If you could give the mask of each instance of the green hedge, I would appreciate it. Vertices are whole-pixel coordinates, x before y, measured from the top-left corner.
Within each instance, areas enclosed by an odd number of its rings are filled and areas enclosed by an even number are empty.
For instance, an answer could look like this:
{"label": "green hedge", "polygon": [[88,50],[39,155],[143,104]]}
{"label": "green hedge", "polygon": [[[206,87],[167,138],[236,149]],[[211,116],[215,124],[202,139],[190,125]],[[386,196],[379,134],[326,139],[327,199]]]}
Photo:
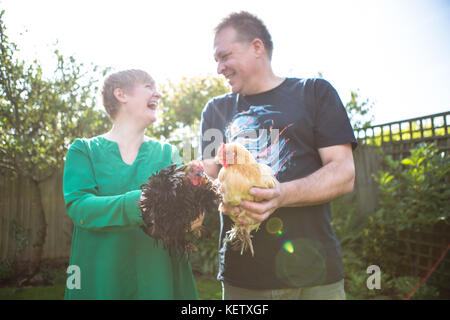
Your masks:
{"label": "green hedge", "polygon": [[[411,151],[411,157],[396,162],[389,156],[384,156],[383,169],[373,176],[378,186],[379,193],[376,212],[366,217],[358,215],[358,205],[350,198],[343,198],[336,200],[332,203],[333,211],[333,225],[340,240],[343,248],[344,265],[346,273],[346,288],[350,298],[357,299],[403,299],[417,286],[421,279],[404,268],[405,262],[411,261],[410,256],[411,252],[399,250],[401,242],[401,236],[403,232],[433,232],[437,225],[449,226],[450,222],[450,205],[448,200],[450,196],[449,179],[450,163],[448,157],[436,149],[433,144],[422,144]],[[435,284],[442,281],[436,273],[431,276],[435,281],[427,280],[414,295],[412,299],[430,299],[443,298]],[[366,280],[370,275],[365,270],[371,265],[377,265],[381,267],[381,290],[368,290],[366,284]]]}

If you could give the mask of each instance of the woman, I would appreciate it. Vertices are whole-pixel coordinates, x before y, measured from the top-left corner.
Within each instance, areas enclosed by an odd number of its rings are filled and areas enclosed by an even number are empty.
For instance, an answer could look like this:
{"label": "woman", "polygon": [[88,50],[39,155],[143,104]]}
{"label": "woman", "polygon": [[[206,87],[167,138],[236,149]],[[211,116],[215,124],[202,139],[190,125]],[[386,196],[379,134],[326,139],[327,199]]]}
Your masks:
{"label": "woman", "polygon": [[170,256],[161,243],[157,243],[140,229],[143,222],[138,204],[141,196],[140,185],[146,182],[151,174],[174,163],[179,163],[179,158],[176,148],[170,145],[145,136],[145,129],[156,120],[155,112],[161,95],[156,91],[154,81],[146,72],[139,70],[127,70],[112,74],[105,80],[102,93],[104,106],[113,123],[112,129],[103,135],[88,139],[76,139],[68,150],[65,164],[63,190],[67,212],[74,222],[70,264],[79,268],[80,274],[79,285],[66,287],[65,299],[198,299],[191,268],[186,256]]}

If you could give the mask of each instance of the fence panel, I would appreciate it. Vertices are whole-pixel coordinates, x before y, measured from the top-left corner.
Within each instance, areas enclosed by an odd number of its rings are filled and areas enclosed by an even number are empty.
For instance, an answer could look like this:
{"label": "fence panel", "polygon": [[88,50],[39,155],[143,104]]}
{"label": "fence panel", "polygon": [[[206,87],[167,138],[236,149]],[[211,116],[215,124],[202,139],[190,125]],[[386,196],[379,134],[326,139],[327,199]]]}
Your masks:
{"label": "fence panel", "polygon": [[450,151],[450,111],[420,117],[387,123],[355,130],[355,134],[358,140],[361,145],[381,146],[385,153],[392,155],[394,159],[398,160],[409,156],[409,150],[413,148],[422,142],[429,143],[433,143],[447,156]]}
{"label": "fence panel", "polygon": [[[0,260],[13,259],[24,262],[30,260],[31,250],[35,235],[34,232],[34,227],[37,223],[36,212],[37,193],[30,181],[24,178],[16,179],[9,176],[3,176],[0,181]],[[39,185],[47,224],[47,234],[43,254],[43,259],[54,260],[67,260],[70,254],[70,246],[73,227],[72,222],[65,211],[62,190],[62,172],[59,171]]]}

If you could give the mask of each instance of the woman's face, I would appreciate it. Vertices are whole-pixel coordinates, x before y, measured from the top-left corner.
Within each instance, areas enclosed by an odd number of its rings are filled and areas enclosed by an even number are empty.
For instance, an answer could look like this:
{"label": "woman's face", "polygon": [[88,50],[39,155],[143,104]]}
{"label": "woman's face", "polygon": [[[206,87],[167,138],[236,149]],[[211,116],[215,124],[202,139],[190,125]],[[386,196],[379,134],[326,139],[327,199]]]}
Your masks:
{"label": "woman's face", "polygon": [[126,94],[126,102],[123,106],[124,110],[128,117],[140,123],[142,122],[145,126],[147,126],[152,123],[156,120],[156,111],[161,95],[156,89],[155,84],[151,82],[145,82],[136,84],[132,91]]}

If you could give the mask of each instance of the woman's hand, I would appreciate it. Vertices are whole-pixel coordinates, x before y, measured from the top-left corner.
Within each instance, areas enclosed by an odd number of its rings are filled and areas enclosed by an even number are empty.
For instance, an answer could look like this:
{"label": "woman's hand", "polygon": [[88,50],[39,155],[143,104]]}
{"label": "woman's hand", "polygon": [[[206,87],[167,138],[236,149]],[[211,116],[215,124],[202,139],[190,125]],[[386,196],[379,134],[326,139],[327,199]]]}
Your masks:
{"label": "woman's hand", "polygon": [[202,213],[198,218],[191,223],[191,230],[189,231],[193,231],[201,227],[205,216],[205,213]]}
{"label": "woman's hand", "polygon": [[[145,197],[143,192],[142,191],[139,201],[141,203],[146,200],[146,197]],[[140,209],[144,211],[144,208],[142,208]]]}

